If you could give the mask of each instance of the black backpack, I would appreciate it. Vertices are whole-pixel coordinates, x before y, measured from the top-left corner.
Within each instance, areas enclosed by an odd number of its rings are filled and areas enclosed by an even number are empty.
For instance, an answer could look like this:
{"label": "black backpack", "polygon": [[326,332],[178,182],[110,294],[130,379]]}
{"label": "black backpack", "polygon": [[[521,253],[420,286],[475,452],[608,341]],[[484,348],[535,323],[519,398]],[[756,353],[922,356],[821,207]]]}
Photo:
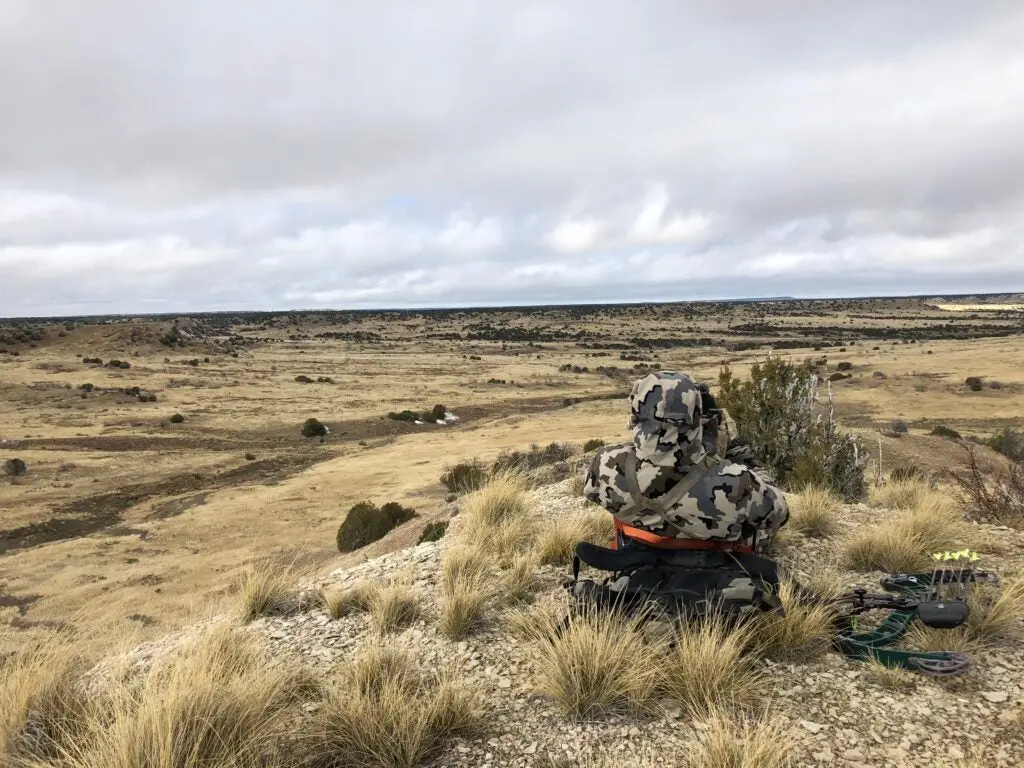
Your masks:
{"label": "black backpack", "polygon": [[[756,555],[738,552],[691,550],[662,550],[645,547],[613,550],[584,542],[576,545],[573,566],[573,579],[565,585],[577,604],[684,620],[703,617],[713,613],[731,621],[766,612],[781,613],[778,569],[773,561]],[[609,574],[601,582],[579,578],[581,563]]]}

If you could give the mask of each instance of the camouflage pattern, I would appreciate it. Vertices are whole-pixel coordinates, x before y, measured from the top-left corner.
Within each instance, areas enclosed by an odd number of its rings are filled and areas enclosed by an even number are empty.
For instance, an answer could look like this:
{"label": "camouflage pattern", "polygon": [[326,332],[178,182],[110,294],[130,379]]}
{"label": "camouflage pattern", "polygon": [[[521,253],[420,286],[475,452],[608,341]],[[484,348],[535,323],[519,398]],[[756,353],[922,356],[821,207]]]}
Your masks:
{"label": "camouflage pattern", "polygon": [[[788,520],[788,508],[782,492],[771,484],[762,472],[731,460],[728,449],[723,457],[718,423],[705,440],[705,420],[699,386],[686,374],[658,371],[635,383],[630,398],[632,443],[609,446],[599,451],[586,471],[584,496],[608,509],[621,522],[662,536],[703,540],[768,542]],[[657,502],[693,471],[701,473],[687,493],[662,512]],[[628,478],[631,463],[635,468],[638,488],[631,489]],[[745,458],[750,449],[737,442],[734,455]],[[634,491],[639,493],[641,503],[638,508]],[[730,424],[726,413],[721,423]]]}

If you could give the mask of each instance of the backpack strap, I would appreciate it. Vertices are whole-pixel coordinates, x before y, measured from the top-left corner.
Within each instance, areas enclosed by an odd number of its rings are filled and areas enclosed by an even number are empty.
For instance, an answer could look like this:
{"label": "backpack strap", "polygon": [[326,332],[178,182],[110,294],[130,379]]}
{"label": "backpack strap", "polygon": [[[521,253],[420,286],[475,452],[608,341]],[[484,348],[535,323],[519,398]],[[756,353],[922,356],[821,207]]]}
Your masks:
{"label": "backpack strap", "polygon": [[[616,512],[616,517],[629,517],[642,510],[650,510],[663,516],[696,486],[715,462],[708,456],[689,470],[669,491],[656,499],[651,499],[641,494],[637,475],[638,459],[635,453],[631,452],[626,455],[624,465],[624,475],[631,501]],[[682,529],[665,519],[664,524],[669,537],[676,537],[682,533]]]}

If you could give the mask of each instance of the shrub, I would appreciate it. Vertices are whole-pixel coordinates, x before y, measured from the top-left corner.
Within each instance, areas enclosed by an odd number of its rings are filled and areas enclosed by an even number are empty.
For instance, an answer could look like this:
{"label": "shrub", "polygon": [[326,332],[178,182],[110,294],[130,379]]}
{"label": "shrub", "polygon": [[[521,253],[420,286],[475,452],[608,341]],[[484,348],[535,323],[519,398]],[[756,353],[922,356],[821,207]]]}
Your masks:
{"label": "shrub", "polygon": [[373,502],[364,501],[355,504],[339,527],[336,538],[337,549],[341,552],[350,552],[365,546],[382,538],[395,527],[415,517],[415,511],[404,507],[396,502],[389,502],[379,509]]}
{"label": "shrub", "polygon": [[442,475],[440,480],[447,490],[453,493],[465,493],[477,490],[486,483],[488,474],[483,464],[477,458],[467,462],[462,462],[446,470]]}
{"label": "shrub", "polygon": [[984,442],[987,446],[1015,462],[1020,462],[1024,461],[1024,432],[1012,429],[1007,427]]}
{"label": "shrub", "polygon": [[449,521],[435,521],[426,525],[421,533],[417,543],[433,542],[437,541],[444,537],[449,525]]}
{"label": "shrub", "polygon": [[604,440],[595,438],[593,439],[588,439],[583,445],[582,449],[585,454],[600,449],[606,444]]}
{"label": "shrub", "polygon": [[170,423],[178,424],[183,422],[185,419],[183,415],[179,413],[176,413],[169,417]]}
{"label": "shrub", "polygon": [[442,404],[436,404],[429,413],[425,414],[425,420],[435,421],[443,420],[447,412],[446,407]]}
{"label": "shrub", "polygon": [[975,448],[965,444],[966,458],[966,467],[949,473],[959,489],[960,500],[968,517],[975,520],[996,522],[1024,529],[1024,461],[1013,461],[1006,467],[987,468],[980,465]]}
{"label": "shrub", "polygon": [[248,461],[252,461],[256,459],[256,455],[250,452],[245,454],[245,459]]}
{"label": "shrub", "polygon": [[4,461],[4,471],[6,475],[12,477],[24,475],[27,470],[27,465],[21,458],[12,458]]}
{"label": "shrub", "polygon": [[94,385],[91,383],[85,383],[81,385],[78,388],[84,392],[92,392],[94,389]]}
{"label": "shrub", "polygon": [[772,473],[779,483],[796,489],[811,484],[830,488],[847,502],[862,498],[866,490],[865,464],[858,444],[853,436],[839,431],[830,412],[822,419],[815,408],[818,379],[809,363],[799,365],[770,356],[766,361],[752,365],[749,379],[742,381],[734,378],[728,366],[724,366],[719,376],[720,394],[718,400],[734,419],[738,430],[754,448],[758,458]]}
{"label": "shrub", "polygon": [[905,421],[897,419],[892,421],[883,428],[883,434],[893,437],[900,437],[909,433],[909,425]]}
{"label": "shrub", "polygon": [[303,424],[301,430],[302,435],[307,438],[321,437],[328,434],[328,430],[326,426],[317,419],[310,417]]}
{"label": "shrub", "polygon": [[931,435],[953,440],[962,440],[962,435],[957,431],[949,427],[942,425],[937,425],[928,433]]}
{"label": "shrub", "polygon": [[852,370],[853,364],[847,361],[843,361],[838,363],[836,367],[836,371],[847,371]]}
{"label": "shrub", "polygon": [[307,384],[312,383],[313,380],[308,376],[304,375],[299,375],[294,378],[295,382],[300,383]]}
{"label": "shrub", "polygon": [[876,379],[883,380],[887,379],[888,377],[884,372],[880,371],[876,371],[872,373],[872,377]]}
{"label": "shrub", "polygon": [[388,412],[388,418],[392,420],[409,422],[411,423],[420,420],[419,414],[410,410],[404,410],[401,412]]}
{"label": "shrub", "polygon": [[981,391],[983,387],[983,381],[982,377],[972,376],[965,379],[965,385],[972,391]]}

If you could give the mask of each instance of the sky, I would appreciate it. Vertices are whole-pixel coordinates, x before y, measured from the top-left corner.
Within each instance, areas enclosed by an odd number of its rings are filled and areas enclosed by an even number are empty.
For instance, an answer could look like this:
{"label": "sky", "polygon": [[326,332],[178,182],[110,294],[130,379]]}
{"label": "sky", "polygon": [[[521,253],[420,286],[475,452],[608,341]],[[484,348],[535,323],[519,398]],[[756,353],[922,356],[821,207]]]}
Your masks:
{"label": "sky", "polygon": [[146,0],[1,0],[0,19],[0,316],[487,305],[1024,291],[1024,2],[945,0],[822,2],[818,0],[486,0]]}

